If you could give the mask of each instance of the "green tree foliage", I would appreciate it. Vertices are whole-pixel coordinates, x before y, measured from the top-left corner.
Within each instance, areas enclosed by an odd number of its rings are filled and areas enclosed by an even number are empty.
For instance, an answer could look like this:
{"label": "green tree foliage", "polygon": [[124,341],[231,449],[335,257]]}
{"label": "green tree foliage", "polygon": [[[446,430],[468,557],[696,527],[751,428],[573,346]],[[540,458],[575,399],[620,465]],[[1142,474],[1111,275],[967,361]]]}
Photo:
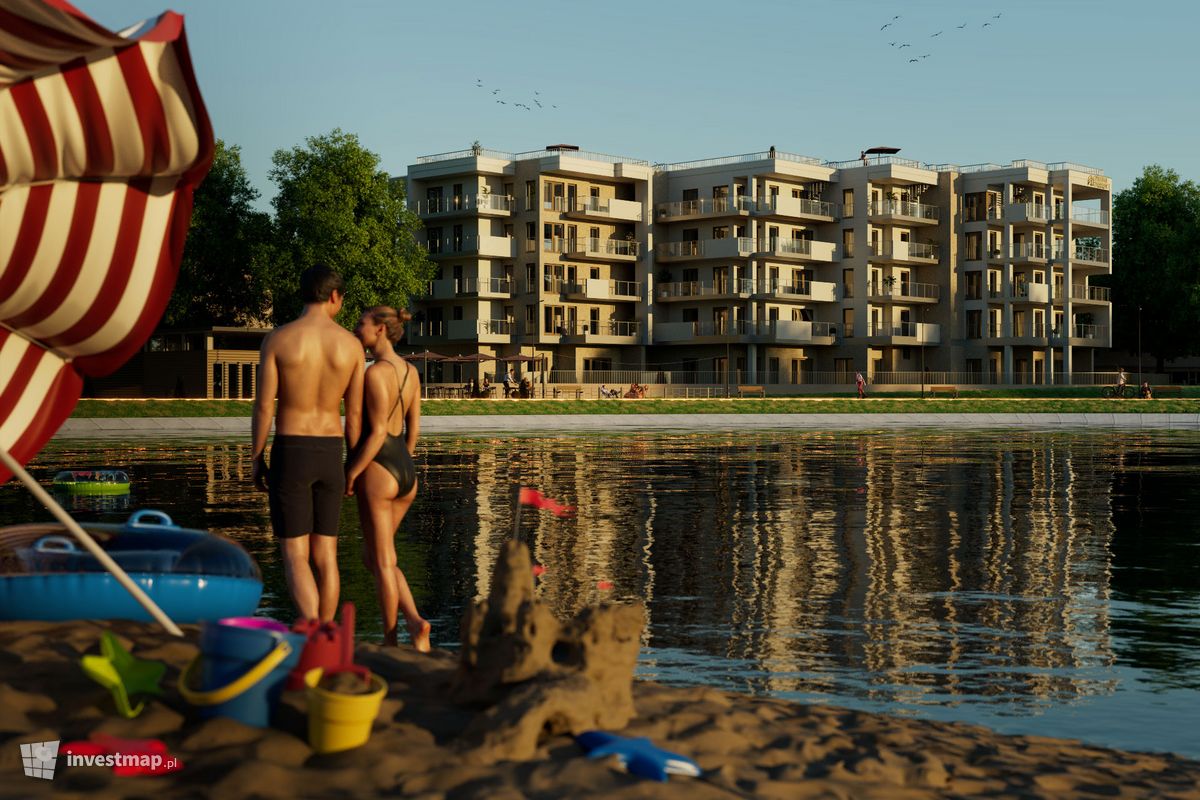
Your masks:
{"label": "green tree foliage", "polygon": [[190,226],[176,287],[164,316],[164,324],[176,327],[255,324],[265,317],[268,301],[264,278],[269,260],[271,229],[269,216],[251,208],[259,194],[251,185],[241,162],[240,148],[217,139],[212,168],[195,192]]}
{"label": "green tree foliage", "polygon": [[277,255],[272,284],[276,290],[272,309],[277,323],[293,318],[300,308],[297,292],[299,274],[313,263],[325,263],[342,274],[346,284],[347,300],[338,321],[352,328],[364,309],[380,303],[400,307],[420,292],[432,274],[432,264],[414,236],[421,228],[420,219],[406,208],[404,181],[393,181],[379,167],[379,157],[362,146],[357,136],[336,129],[326,135],[307,138],[305,146],[276,151],[270,176],[280,190],[274,200]]}
{"label": "green tree foliage", "polygon": [[1200,353],[1200,187],[1191,181],[1182,181],[1175,171],[1151,164],[1128,190],[1120,192],[1113,201],[1113,279],[1115,316],[1114,346],[1137,351],[1138,306],[1141,310],[1142,350],[1156,357],[1161,372],[1163,360]]}

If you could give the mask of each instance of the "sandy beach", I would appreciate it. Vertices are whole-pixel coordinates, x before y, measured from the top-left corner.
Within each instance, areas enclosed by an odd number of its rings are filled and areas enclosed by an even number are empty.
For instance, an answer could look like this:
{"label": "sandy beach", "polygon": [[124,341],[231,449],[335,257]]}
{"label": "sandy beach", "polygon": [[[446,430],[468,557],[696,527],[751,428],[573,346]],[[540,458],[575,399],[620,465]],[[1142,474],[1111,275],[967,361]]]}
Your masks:
{"label": "sandy beach", "polygon": [[[181,671],[197,651],[198,628],[190,627],[181,641],[148,624],[90,622],[0,623],[0,797],[32,797],[67,793],[97,797],[371,797],[387,795],[427,798],[613,797],[762,798],[1075,797],[1200,797],[1200,763],[1172,755],[1123,752],[1048,738],[1000,735],[978,727],[923,721],[735,695],[704,688],[682,689],[636,681],[633,694],[637,716],[621,734],[650,737],[656,744],[695,759],[705,772],[701,778],[672,777],[665,785],[623,774],[611,761],[589,761],[569,736],[546,738],[531,761],[497,761],[462,739],[478,711],[449,703],[447,688],[458,666],[458,654],[359,645],[355,658],[387,681],[388,691],[367,746],[340,754],[314,755],[305,739],[304,695],[287,693],[273,728],[257,729],[229,720],[198,720],[174,689]],[[115,777],[101,767],[59,767],[54,782],[24,777],[17,745],[22,742],[85,739],[99,733],[125,738],[160,737],[185,768],[166,776]],[[85,676],[77,663],[82,653],[97,652],[100,633],[111,628],[138,657],[163,660],[168,666],[164,696],[131,721],[117,716],[108,693]]]}

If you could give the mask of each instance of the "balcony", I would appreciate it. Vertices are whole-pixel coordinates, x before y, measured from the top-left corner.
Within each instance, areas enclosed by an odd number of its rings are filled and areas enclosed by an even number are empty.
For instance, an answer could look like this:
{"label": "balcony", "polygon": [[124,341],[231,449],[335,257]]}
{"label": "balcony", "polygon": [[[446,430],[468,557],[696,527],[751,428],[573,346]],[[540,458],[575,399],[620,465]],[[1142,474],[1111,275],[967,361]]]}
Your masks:
{"label": "balcony", "polygon": [[1018,282],[1013,285],[1012,296],[1013,302],[1039,304],[1046,304],[1049,300],[1049,285],[1042,283],[1022,282]]}
{"label": "balcony", "polygon": [[447,338],[452,341],[464,340],[474,342],[500,344],[511,343],[512,337],[516,330],[516,323],[509,320],[451,320],[446,323],[447,327]]}
{"label": "balcony", "polygon": [[919,303],[936,304],[940,296],[940,285],[907,281],[900,281],[889,284],[884,282],[870,282],[868,286],[869,301],[876,302]]}
{"label": "balcony", "polygon": [[1074,226],[1088,227],[1107,229],[1110,223],[1109,212],[1084,206],[1076,206],[1072,205],[1069,218]]}
{"label": "balcony", "polygon": [[509,216],[514,209],[514,201],[512,196],[488,194],[482,194],[473,196],[433,198],[409,202],[409,209],[423,218],[461,216],[478,214],[486,216],[502,217]]}
{"label": "balcony", "polygon": [[836,284],[831,282],[803,281],[796,285],[782,284],[777,281],[761,281],[754,290],[755,299],[765,299],[822,302],[832,302],[837,301]]}
{"label": "balcony", "polygon": [[713,239],[658,243],[657,256],[660,261],[666,262],[709,259],[744,258],[753,255],[756,240],[746,237]]}
{"label": "balcony", "polygon": [[475,297],[480,298],[506,299],[513,295],[514,286],[512,281],[502,278],[451,278],[429,281],[427,285],[426,297],[436,300],[440,300]]}
{"label": "balcony", "polygon": [[836,336],[836,327],[833,323],[821,322],[778,320],[738,320],[730,324],[722,320],[687,322],[664,322],[656,324],[654,330],[654,343],[688,343],[697,344],[730,342],[792,345],[815,344],[833,344]]}
{"label": "balcony", "polygon": [[1108,251],[1102,248],[1073,245],[1070,250],[1072,262],[1076,262],[1081,265],[1088,265],[1106,267],[1109,265],[1109,256]]}
{"label": "balcony", "polygon": [[562,341],[585,344],[639,344],[641,328],[641,322],[637,320],[611,320],[607,322],[582,322],[560,328]]}
{"label": "balcony", "polygon": [[822,201],[800,198],[777,196],[758,199],[752,207],[752,211],[756,216],[773,217],[819,222],[832,222],[838,218],[838,209],[836,204]]}
{"label": "balcony", "polygon": [[877,223],[885,223],[919,225],[937,225],[940,219],[940,207],[922,204],[915,202],[895,200],[884,200],[869,203],[868,210],[869,219]]}
{"label": "balcony", "polygon": [[579,282],[565,283],[560,287],[561,292],[567,299],[579,301],[594,300],[603,300],[612,301],[616,300],[637,301],[641,299],[642,287],[641,282],[599,279],[593,279],[589,278]]}
{"label": "balcony", "polygon": [[940,257],[940,247],[935,244],[916,242],[893,241],[889,247],[881,243],[872,243],[869,248],[871,260],[879,262],[887,262],[911,264],[937,264]]}
{"label": "balcony", "polygon": [[1011,245],[1011,257],[1014,264],[1033,264],[1044,265],[1060,255],[1060,249],[1051,245],[1037,242],[1030,243],[1024,242]]}
{"label": "balcony", "polygon": [[562,239],[562,249],[556,250],[570,259],[587,260],[596,260],[608,262],[617,261],[636,261],[640,254],[640,243],[633,240],[584,237],[582,238]]}
{"label": "balcony", "polygon": [[917,323],[911,322],[889,323],[877,323],[871,322],[868,327],[868,336],[873,340],[871,344],[906,346],[940,344],[940,325],[935,323]]}
{"label": "balcony", "polygon": [[698,281],[662,283],[655,284],[659,302],[669,302],[683,300],[708,299],[748,299],[754,292],[754,283],[749,279],[725,279],[712,282],[702,282]]}
{"label": "balcony", "polygon": [[[1012,344],[1038,345],[1045,346],[1047,342],[1047,328],[1045,323],[1037,322],[1027,325],[1022,318],[1016,317],[1013,321],[1012,335],[1006,338],[1010,339]],[[996,331],[991,333],[993,338],[1004,338],[999,325],[993,325],[989,328]]]}
{"label": "balcony", "polygon": [[830,262],[835,261],[836,247],[833,243],[803,239],[776,237],[760,240],[754,240],[756,255],[760,257],[768,257],[776,260]]}
{"label": "balcony", "polygon": [[1091,286],[1083,284],[1073,284],[1070,291],[1070,295],[1072,299],[1081,303],[1094,303],[1099,304],[1111,302],[1110,297],[1111,290],[1107,287],[1095,286]]}
{"label": "balcony", "polygon": [[426,344],[446,341],[446,331],[445,322],[440,321],[423,321],[419,322],[411,321],[406,325],[406,334],[409,345]]}
{"label": "balcony", "polygon": [[640,222],[643,218],[643,208],[641,202],[593,197],[584,198],[573,198],[564,206],[564,213],[567,218],[591,221],[612,222]]}
{"label": "balcony", "polygon": [[437,257],[475,255],[492,258],[512,258],[516,256],[516,240],[511,237],[484,235],[483,236],[469,235],[456,238],[436,239],[425,242],[429,256]]}
{"label": "balcony", "polygon": [[[1105,347],[1110,346],[1108,325],[1075,324],[1069,327],[1070,338],[1069,345],[1074,346]],[[1061,334],[1055,333],[1050,341],[1062,345],[1063,341]]]}
{"label": "balcony", "polygon": [[755,204],[751,198],[743,196],[732,198],[725,197],[660,203],[656,207],[657,217],[660,222],[684,219],[694,219],[707,217],[746,216]]}
{"label": "balcony", "polygon": [[1013,203],[1006,206],[1004,210],[1004,219],[1008,222],[1015,225],[1025,224],[1044,225],[1050,223],[1054,218],[1054,207],[1045,204],[1023,203]]}

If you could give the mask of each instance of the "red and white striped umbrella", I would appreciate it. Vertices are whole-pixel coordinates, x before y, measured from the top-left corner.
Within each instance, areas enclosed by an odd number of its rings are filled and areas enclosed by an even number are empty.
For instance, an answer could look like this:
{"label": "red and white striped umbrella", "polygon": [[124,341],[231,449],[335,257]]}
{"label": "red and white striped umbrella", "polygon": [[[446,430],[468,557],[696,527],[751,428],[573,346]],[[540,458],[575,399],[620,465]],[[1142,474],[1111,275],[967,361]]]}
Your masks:
{"label": "red and white striped umbrella", "polygon": [[[73,410],[82,389],[82,376],[103,376],[116,370],[142,346],[162,316],[175,282],[190,220],[193,191],[210,167],[213,149],[212,130],[195,80],[180,15],[170,12],[119,34],[105,30],[64,0],[0,0],[0,445],[23,463],[34,456]],[[11,475],[0,465],[0,482]]]}

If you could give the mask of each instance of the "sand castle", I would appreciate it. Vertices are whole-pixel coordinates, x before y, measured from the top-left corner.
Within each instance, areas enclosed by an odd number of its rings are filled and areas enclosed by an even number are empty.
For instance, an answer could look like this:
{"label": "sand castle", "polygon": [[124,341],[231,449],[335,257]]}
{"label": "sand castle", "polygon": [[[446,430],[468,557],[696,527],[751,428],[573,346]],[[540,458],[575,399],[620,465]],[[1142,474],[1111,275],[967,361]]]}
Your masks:
{"label": "sand castle", "polygon": [[450,689],[453,702],[478,708],[480,712],[464,734],[466,752],[476,761],[531,758],[544,738],[560,734],[577,734],[596,729],[620,730],[635,716],[632,691],[633,677],[646,613],[641,603],[621,606],[605,605],[583,609],[574,619],[561,624],[546,605],[535,598],[531,558],[526,544],[510,540],[501,547],[494,573],[490,595],[467,610],[462,621],[461,664]]}

